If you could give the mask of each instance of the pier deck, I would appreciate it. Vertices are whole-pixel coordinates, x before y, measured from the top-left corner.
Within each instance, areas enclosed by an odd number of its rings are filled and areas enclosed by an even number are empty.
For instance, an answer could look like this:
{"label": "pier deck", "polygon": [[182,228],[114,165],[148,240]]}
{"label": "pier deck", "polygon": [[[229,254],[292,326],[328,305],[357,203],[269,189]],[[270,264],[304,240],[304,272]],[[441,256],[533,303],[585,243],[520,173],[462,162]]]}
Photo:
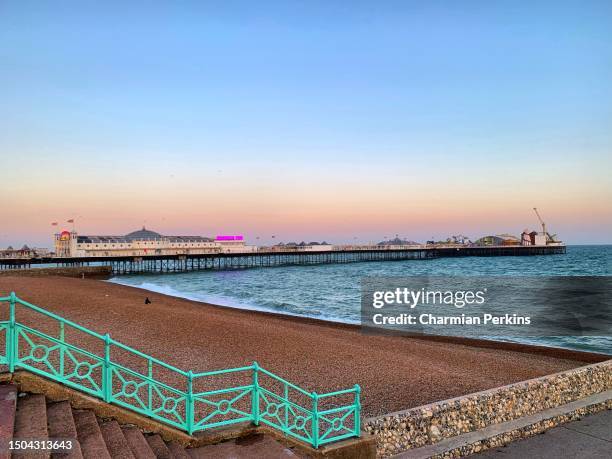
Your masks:
{"label": "pier deck", "polygon": [[31,259],[0,259],[0,270],[27,269],[37,265],[44,265],[61,267],[72,266],[106,265],[111,266],[114,274],[129,274],[151,272],[178,272],[217,269],[238,269],[275,266],[345,263],[372,261],[394,261],[414,259],[430,259],[446,257],[485,256],[525,256],[563,254],[567,251],[564,245],[554,246],[533,246],[437,247],[427,246],[396,249],[390,248],[352,249],[320,251],[260,251],[249,253],[224,253],[128,256],[88,257],[55,257]]}

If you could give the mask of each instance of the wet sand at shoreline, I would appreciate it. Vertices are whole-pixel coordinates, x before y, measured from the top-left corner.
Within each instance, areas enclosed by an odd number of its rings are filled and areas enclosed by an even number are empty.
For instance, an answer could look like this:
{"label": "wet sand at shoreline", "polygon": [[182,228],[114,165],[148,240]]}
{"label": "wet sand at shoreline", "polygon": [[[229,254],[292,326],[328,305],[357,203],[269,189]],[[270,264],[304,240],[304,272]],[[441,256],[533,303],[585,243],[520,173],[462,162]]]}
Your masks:
{"label": "wet sand at shoreline", "polygon": [[[168,296],[135,288],[95,280],[54,277],[31,278],[4,276],[0,278],[0,296],[6,296],[12,289],[21,298],[102,334],[108,332],[114,339],[185,370],[203,371],[248,365],[256,361],[263,367],[310,391],[327,392],[350,387],[357,383],[362,387],[363,414],[369,416],[382,414],[577,367],[604,359],[598,355],[547,348],[452,338],[421,338],[394,336],[376,336],[365,334],[356,326],[222,307]],[[144,305],[144,297],[150,297],[152,304]],[[7,307],[2,307],[2,320],[5,320]]]}

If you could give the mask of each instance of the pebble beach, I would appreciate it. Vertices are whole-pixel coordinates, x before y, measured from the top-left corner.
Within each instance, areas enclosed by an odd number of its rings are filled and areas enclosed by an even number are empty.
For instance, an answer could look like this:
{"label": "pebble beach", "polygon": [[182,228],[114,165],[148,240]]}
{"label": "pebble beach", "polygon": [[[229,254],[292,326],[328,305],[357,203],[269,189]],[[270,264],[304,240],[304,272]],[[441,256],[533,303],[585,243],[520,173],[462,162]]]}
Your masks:
{"label": "pebble beach", "polygon": [[[109,333],[116,340],[185,370],[204,371],[248,365],[255,361],[265,368],[310,391],[327,392],[359,384],[362,389],[363,415],[368,416],[379,415],[561,371],[604,360],[606,356],[561,349],[440,337],[379,336],[362,333],[358,326],[231,308],[172,297],[132,287],[113,284],[100,280],[53,277],[30,278],[3,276],[0,280],[0,297],[13,291],[23,299],[100,333]],[[7,313],[8,307],[1,307],[2,321]],[[152,303],[144,304],[147,296]]]}

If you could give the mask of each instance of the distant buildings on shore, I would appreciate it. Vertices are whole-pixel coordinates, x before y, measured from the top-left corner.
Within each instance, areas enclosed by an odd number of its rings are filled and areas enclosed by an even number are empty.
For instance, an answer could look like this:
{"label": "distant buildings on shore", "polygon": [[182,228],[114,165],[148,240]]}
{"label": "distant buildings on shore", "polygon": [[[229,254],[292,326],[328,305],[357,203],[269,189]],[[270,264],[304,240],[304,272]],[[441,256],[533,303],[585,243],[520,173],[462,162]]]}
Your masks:
{"label": "distant buildings on shore", "polygon": [[55,255],[59,257],[101,257],[126,256],[168,255],[222,253],[239,252],[243,253],[254,252],[258,249],[254,246],[246,245],[243,236],[237,235],[228,236],[224,235],[218,236],[214,239],[201,236],[165,236],[143,228],[123,236],[80,235],[75,231],[63,231],[55,235]]}
{"label": "distant buildings on shore", "polygon": [[31,248],[27,246],[29,245],[25,245],[19,249],[15,249],[10,246],[5,249],[0,250],[0,258],[6,259],[15,258],[39,258],[46,257],[50,255],[49,249],[45,248]]}

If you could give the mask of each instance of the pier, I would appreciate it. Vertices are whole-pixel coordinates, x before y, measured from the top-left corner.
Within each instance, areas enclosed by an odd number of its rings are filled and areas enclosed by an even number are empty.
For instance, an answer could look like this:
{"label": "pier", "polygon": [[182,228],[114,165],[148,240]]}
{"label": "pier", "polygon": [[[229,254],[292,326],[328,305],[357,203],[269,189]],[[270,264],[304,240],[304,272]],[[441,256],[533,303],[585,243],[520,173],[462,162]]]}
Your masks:
{"label": "pier", "polygon": [[485,256],[528,256],[562,254],[566,253],[566,245],[549,245],[547,246],[463,246],[459,247],[443,246],[423,246],[411,248],[391,248],[379,247],[352,249],[317,251],[268,251],[264,250],[248,253],[223,253],[129,256],[91,257],[55,257],[22,259],[16,258],[0,259],[0,270],[27,269],[43,265],[53,267],[98,266],[103,265],[110,266],[114,274],[163,273],[205,270],[222,270],[256,268],[278,266],[365,262],[412,260],[423,260],[447,257]]}

